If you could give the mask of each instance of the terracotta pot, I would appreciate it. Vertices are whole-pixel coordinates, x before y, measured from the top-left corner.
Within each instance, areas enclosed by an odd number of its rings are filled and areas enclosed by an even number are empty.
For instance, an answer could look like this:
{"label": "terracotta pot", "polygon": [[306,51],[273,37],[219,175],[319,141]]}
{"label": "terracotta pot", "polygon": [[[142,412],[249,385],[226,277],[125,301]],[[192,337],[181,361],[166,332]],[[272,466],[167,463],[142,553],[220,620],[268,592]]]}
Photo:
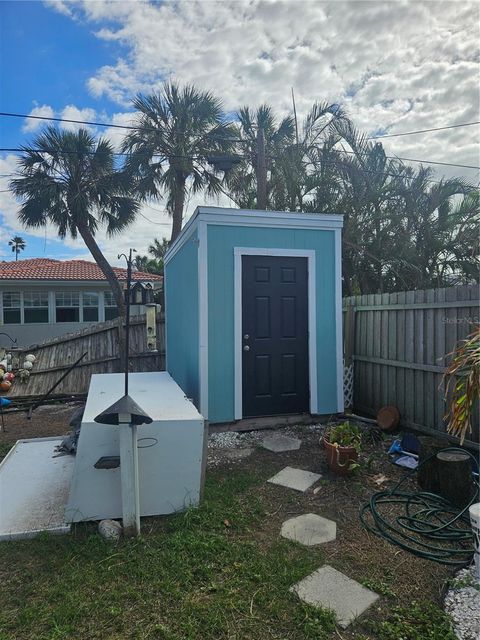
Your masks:
{"label": "terracotta pot", "polygon": [[323,437],[323,443],[326,451],[327,461],[331,470],[339,475],[345,476],[351,473],[351,463],[358,461],[358,455],[357,450],[353,447],[340,446],[331,444],[326,437]]}

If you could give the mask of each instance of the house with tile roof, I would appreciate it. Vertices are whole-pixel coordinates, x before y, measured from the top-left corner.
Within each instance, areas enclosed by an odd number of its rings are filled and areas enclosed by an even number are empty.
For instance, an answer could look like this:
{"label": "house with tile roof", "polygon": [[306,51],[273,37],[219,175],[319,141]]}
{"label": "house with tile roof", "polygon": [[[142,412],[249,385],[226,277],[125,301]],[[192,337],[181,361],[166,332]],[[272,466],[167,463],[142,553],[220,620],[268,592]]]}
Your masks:
{"label": "house with tile roof", "polygon": [[[0,346],[11,346],[11,341],[2,333],[6,333],[13,339],[17,340],[17,346],[27,346],[40,343],[47,339],[80,330],[93,324],[115,318],[118,314],[112,292],[103,273],[96,263],[84,260],[70,260],[64,261],[47,258],[37,258],[14,261],[0,261]],[[162,289],[163,276],[134,270],[132,276],[133,282],[131,294],[132,314],[144,313],[144,304],[153,301],[153,292]],[[113,267],[117,277],[126,283],[127,269]]]}

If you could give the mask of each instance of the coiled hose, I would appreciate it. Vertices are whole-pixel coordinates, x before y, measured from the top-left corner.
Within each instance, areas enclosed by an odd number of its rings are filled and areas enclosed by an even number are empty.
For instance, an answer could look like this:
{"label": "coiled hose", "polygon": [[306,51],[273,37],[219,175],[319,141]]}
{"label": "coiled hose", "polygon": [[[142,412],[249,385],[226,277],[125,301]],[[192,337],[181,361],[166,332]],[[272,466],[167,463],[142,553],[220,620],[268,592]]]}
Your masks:
{"label": "coiled hose", "polygon": [[[374,493],[368,502],[360,508],[360,518],[365,528],[372,533],[419,557],[447,565],[464,565],[470,563],[474,552],[473,537],[469,516],[469,506],[476,502],[479,494],[478,482],[473,496],[469,503],[460,511],[441,496],[427,492],[411,492],[400,489],[416,470],[411,470],[391,489]],[[470,452],[454,447],[441,450],[447,452],[460,452],[468,454],[478,467],[476,459]],[[419,467],[437,455],[436,453],[420,463]],[[391,509],[392,504],[398,508]],[[396,511],[396,515],[390,512]]]}

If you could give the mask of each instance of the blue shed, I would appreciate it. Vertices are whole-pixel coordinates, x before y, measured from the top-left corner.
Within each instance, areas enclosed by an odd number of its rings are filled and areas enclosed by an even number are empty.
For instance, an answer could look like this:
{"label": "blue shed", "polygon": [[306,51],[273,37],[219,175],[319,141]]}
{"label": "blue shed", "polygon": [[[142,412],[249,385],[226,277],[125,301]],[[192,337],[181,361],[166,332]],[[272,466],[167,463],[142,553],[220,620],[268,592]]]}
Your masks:
{"label": "blue shed", "polygon": [[341,242],[342,216],[203,207],[199,206],[165,256],[166,369],[210,423],[228,422],[252,417],[308,413],[313,414],[329,414],[343,411],[342,313],[341,286]]}

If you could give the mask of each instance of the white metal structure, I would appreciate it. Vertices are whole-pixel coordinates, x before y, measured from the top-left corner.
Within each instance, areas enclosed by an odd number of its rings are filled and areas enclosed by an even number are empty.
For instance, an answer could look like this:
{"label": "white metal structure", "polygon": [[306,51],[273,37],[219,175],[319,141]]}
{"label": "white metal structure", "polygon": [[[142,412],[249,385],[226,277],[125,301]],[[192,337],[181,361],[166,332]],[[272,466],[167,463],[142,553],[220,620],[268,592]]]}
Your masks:
{"label": "white metal structure", "polygon": [[[203,418],[168,373],[162,372],[130,373],[129,380],[129,395],[154,421],[137,427],[140,516],[168,514],[199,503],[204,473],[205,428]],[[128,425],[105,425],[94,422],[94,418],[123,394],[124,374],[104,374],[92,376],[88,398],[81,429],[70,494],[66,511],[66,519],[70,522],[122,517],[122,492],[120,467],[105,469],[94,467],[101,457],[120,456],[120,429],[132,431]],[[125,433],[126,437],[133,441],[131,433]],[[132,456],[129,448],[127,458]]]}
{"label": "white metal structure", "polygon": [[0,464],[0,540],[8,540],[33,537],[39,533],[46,531],[52,534],[64,534],[69,532],[70,526],[65,519],[65,508],[69,492],[74,462],[74,458],[68,455],[56,457],[55,449],[62,441],[62,436],[20,440],[14,446]]}

